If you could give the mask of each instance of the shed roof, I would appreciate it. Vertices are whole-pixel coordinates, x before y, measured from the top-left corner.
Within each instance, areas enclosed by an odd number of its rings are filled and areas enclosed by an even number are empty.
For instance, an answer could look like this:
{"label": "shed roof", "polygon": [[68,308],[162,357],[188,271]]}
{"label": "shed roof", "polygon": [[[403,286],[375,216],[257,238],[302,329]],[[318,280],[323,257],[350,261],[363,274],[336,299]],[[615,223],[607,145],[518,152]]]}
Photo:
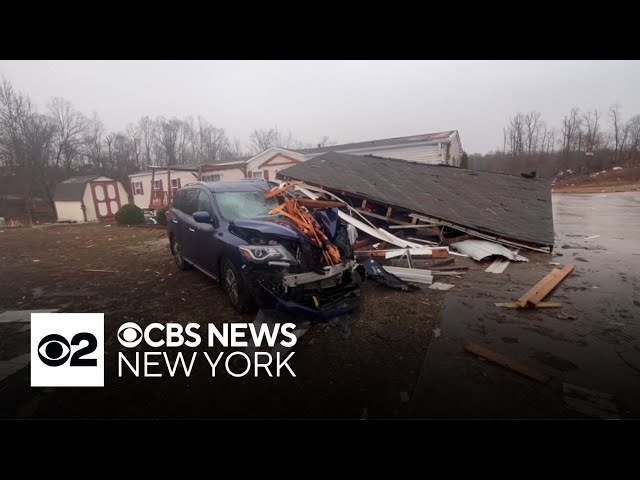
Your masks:
{"label": "shed roof", "polygon": [[277,176],[300,180],[336,191],[344,192],[432,217],[458,225],[510,239],[551,247],[554,242],[551,190],[550,182],[542,179],[531,179],[496,173],[475,171],[453,167],[408,162],[404,160],[329,152],[302,163],[280,171]]}
{"label": "shed roof", "polygon": [[295,151],[306,154],[317,154],[332,151],[341,151],[355,149],[373,148],[403,144],[444,141],[449,140],[451,136],[455,133],[455,130],[423,134],[411,136],[398,137],[376,140],[321,147],[296,150]]}
{"label": "shed roof", "polygon": [[81,176],[69,178],[57,184],[54,197],[54,201],[82,201],[87,183],[101,176],[97,175],[93,175],[91,176]]}

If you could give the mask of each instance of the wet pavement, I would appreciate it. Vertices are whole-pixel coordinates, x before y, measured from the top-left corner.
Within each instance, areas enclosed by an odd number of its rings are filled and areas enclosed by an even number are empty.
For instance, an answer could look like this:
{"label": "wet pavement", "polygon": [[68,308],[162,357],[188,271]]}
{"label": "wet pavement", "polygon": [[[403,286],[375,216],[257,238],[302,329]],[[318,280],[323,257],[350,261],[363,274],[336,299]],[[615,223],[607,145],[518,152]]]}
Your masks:
{"label": "wet pavement", "polygon": [[[432,340],[410,403],[409,416],[423,418],[640,418],[640,327],[638,321],[640,305],[640,192],[601,194],[553,194],[557,255],[520,251],[530,259],[529,263],[512,263],[501,275],[483,272],[488,264],[461,259],[470,269],[463,282],[447,293],[440,317],[440,337]],[[500,308],[493,304],[517,299],[553,269],[573,262],[576,270],[545,300],[562,303],[561,308],[520,311]],[[552,377],[548,383],[541,384],[464,352],[464,345],[473,342],[500,353]],[[577,399],[571,396],[581,391],[574,386],[597,392]]]}

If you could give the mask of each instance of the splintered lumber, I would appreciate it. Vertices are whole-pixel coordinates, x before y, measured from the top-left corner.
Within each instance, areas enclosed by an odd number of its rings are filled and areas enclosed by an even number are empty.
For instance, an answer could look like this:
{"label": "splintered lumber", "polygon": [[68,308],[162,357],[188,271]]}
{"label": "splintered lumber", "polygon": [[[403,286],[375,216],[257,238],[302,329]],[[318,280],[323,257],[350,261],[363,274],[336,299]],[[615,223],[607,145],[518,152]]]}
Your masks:
{"label": "splintered lumber", "polygon": [[[547,302],[540,302],[532,306],[535,308],[559,308],[562,306],[561,303]],[[528,307],[522,307],[516,302],[505,302],[503,303],[495,303],[496,306],[506,308],[517,309],[526,308]]]}
{"label": "splintered lumber", "polygon": [[573,264],[569,264],[561,270],[557,269],[554,269],[531,289],[516,301],[522,308],[529,304],[536,305],[541,301],[563,280],[573,271],[575,267]]}
{"label": "splintered lumber", "polygon": [[488,349],[475,343],[469,343],[464,348],[466,351],[491,362],[513,371],[519,374],[543,384],[548,382],[550,377],[526,365],[520,363],[506,356]]}

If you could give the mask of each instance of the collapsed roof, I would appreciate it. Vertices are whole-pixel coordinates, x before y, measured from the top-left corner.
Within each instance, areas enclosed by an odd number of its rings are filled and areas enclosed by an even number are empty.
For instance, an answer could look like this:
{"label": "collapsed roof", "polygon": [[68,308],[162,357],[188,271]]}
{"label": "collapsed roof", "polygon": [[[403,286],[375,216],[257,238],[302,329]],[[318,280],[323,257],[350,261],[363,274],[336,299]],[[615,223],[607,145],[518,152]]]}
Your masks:
{"label": "collapsed roof", "polygon": [[535,178],[526,178],[488,172],[480,172],[446,166],[423,164],[396,159],[329,152],[278,172],[278,178],[303,181],[310,184],[437,219],[459,226],[507,239],[545,247],[552,247],[554,243],[551,186],[547,180]]}

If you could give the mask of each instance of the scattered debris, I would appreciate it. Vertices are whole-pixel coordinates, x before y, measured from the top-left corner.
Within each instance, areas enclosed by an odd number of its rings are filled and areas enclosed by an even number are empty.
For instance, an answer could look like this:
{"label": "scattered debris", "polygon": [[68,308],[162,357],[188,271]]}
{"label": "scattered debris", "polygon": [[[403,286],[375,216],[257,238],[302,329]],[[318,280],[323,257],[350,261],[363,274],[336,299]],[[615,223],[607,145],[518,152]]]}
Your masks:
{"label": "scattered debris", "polygon": [[407,282],[386,270],[392,267],[383,268],[379,263],[372,258],[370,258],[362,263],[368,276],[378,283],[385,285],[398,290],[409,291],[418,289],[418,287]]}
{"label": "scattered debris", "polygon": [[[402,280],[409,282],[413,282],[427,284],[433,284],[433,279],[432,272],[429,270],[409,268],[385,266],[384,270]],[[449,273],[447,272],[441,272],[444,273]]]}
{"label": "scattered debris", "polygon": [[496,255],[501,256],[513,261],[521,261],[528,262],[528,259],[513,252],[503,245],[485,240],[477,240],[465,240],[461,242],[452,243],[450,246],[459,252],[469,256],[475,260],[480,261],[487,257]]}
{"label": "scattered debris", "polygon": [[564,402],[567,408],[592,418],[609,419],[621,419],[612,395],[591,390],[567,383],[563,383]]}
{"label": "scattered debris", "polygon": [[569,264],[561,270],[557,269],[554,269],[531,289],[521,297],[518,299],[517,303],[523,308],[529,305],[535,305],[540,302],[562,281],[573,271],[575,267],[573,264]]}
{"label": "scattered debris", "polygon": [[508,266],[511,262],[507,259],[495,259],[492,263],[485,271],[485,272],[494,273],[498,274],[504,272],[504,271]]}
{"label": "scattered debris", "polygon": [[[112,270],[94,269],[84,269],[85,272],[89,272],[108,273],[119,273],[118,271]],[[155,272],[158,273],[159,275],[159,272]]]}
{"label": "scattered debris", "polygon": [[595,235],[587,237],[583,240],[588,240],[600,237],[600,235]]}
{"label": "scattered debris", "polygon": [[441,334],[441,329],[439,328],[435,328],[437,329],[433,329],[433,333],[435,337],[435,338],[439,338]]}
{"label": "scattered debris", "polygon": [[452,284],[443,283],[439,282],[435,282],[429,287],[431,289],[447,291],[455,286]]}
{"label": "scattered debris", "polygon": [[0,323],[21,322],[30,322],[32,313],[54,313],[59,311],[61,309],[39,309],[37,310],[12,310],[3,312],[0,316]]}
{"label": "scattered debris", "polygon": [[433,248],[421,247],[423,248],[413,248],[387,251],[385,254],[385,258],[388,259],[399,257],[406,255],[411,255],[412,257],[419,256],[426,256],[432,258],[447,258],[449,252],[447,247],[443,247]]}
{"label": "scattered debris", "polygon": [[523,364],[521,364],[506,356],[488,349],[477,344],[471,343],[464,347],[465,351],[466,351],[517,373],[540,383],[546,383],[549,381],[550,377]]}
{"label": "scattered debris", "polygon": [[557,318],[564,320],[574,320],[578,318],[576,315],[562,313],[562,312],[556,315]]}

